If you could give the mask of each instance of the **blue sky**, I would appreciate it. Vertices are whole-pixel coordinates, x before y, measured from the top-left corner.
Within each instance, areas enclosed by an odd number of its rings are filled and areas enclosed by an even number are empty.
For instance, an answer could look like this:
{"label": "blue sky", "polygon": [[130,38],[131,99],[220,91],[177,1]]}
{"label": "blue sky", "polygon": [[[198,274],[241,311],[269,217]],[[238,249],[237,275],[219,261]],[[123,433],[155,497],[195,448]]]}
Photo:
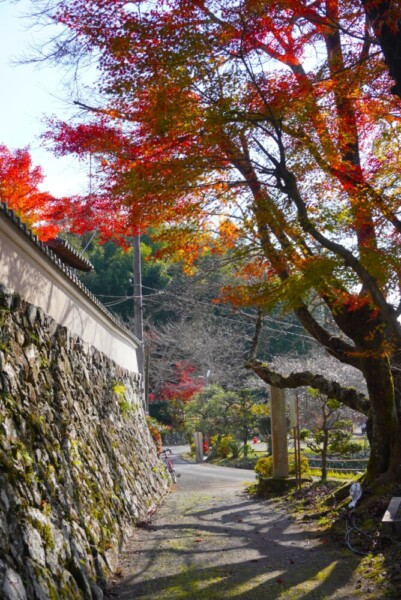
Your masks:
{"label": "blue sky", "polygon": [[31,21],[23,17],[29,7],[29,2],[25,0],[16,3],[0,0],[0,79],[2,83],[0,97],[0,142],[12,149],[30,146],[34,163],[42,166],[46,179],[41,187],[57,196],[67,195],[86,191],[88,185],[87,178],[87,165],[83,165],[71,158],[58,159],[42,147],[39,137],[45,126],[42,120],[45,115],[56,115],[67,120],[73,113],[73,108],[69,105],[63,85],[65,74],[60,68],[50,66],[20,65],[14,66],[12,62],[28,52],[31,45],[51,33],[42,29],[32,27]]}

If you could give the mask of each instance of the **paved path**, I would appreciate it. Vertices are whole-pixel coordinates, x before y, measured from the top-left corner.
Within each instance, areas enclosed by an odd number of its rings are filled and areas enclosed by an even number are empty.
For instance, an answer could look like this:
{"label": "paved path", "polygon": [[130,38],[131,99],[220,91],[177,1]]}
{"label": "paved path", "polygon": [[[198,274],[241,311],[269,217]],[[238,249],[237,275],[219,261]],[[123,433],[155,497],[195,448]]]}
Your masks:
{"label": "paved path", "polygon": [[122,579],[111,584],[108,597],[124,600],[223,600],[320,599],[380,598],[372,590],[360,583],[354,573],[359,558],[347,550],[318,539],[297,525],[285,514],[276,510],[270,501],[254,501],[244,492],[244,482],[254,480],[254,472],[204,465],[191,465],[176,457],[177,471],[182,475],[150,527],[136,530],[121,558]]}

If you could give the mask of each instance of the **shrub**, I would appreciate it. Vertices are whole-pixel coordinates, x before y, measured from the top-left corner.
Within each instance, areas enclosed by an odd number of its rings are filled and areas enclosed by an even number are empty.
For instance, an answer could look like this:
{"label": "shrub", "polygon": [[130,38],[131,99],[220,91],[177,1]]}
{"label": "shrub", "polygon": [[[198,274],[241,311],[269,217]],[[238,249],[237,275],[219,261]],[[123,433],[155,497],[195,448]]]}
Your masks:
{"label": "shrub", "polygon": [[[268,457],[263,457],[258,460],[255,466],[255,471],[260,478],[268,478],[273,476],[273,456],[266,456]],[[301,475],[308,475],[310,472],[309,463],[307,457],[301,454]],[[295,459],[294,454],[289,454],[289,475],[294,477],[295,473]]]}
{"label": "shrub", "polygon": [[266,478],[268,477],[272,477],[273,471],[273,460],[271,455],[267,457],[263,457],[259,459],[256,463],[255,467],[255,471],[258,476]]}
{"label": "shrub", "polygon": [[221,437],[220,435],[213,435],[210,439],[210,446],[214,448],[219,445],[219,444]]}
{"label": "shrub", "polygon": [[213,456],[214,454],[221,458],[227,458],[230,456],[237,458],[239,454],[239,448],[238,444],[233,436],[231,435],[220,436],[216,435],[211,437],[211,446],[213,450]]}
{"label": "shrub", "polygon": [[157,451],[158,455],[162,450],[162,433],[165,429],[165,427],[155,419],[151,417],[147,416],[146,419],[149,431],[154,442],[156,446]]}

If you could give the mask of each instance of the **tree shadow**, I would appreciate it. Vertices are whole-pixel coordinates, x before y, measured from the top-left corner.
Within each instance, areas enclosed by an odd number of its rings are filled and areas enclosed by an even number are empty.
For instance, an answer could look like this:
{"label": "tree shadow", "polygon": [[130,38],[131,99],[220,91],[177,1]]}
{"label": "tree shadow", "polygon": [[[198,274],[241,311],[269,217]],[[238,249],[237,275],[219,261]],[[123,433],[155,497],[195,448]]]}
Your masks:
{"label": "tree shadow", "polygon": [[[307,600],[329,598],[348,598],[346,590],[359,563],[360,558],[330,542],[300,530],[289,517],[275,508],[271,502],[254,500],[242,497],[230,503],[212,505],[208,508],[188,507],[182,512],[179,524],[173,511],[166,514],[154,525],[146,531],[140,533],[133,541],[137,560],[132,575],[110,589],[111,596],[123,599],[170,600],[186,599],[197,600],[216,600],[232,598],[240,600],[252,600],[282,598]],[[353,594],[367,599],[366,590],[358,591],[351,587]]]}

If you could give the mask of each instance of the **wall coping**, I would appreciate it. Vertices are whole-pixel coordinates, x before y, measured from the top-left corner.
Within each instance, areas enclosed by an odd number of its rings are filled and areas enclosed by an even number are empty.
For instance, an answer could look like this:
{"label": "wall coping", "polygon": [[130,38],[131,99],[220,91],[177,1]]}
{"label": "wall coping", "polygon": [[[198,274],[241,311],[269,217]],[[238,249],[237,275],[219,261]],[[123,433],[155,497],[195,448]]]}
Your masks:
{"label": "wall coping", "polygon": [[36,250],[46,262],[52,266],[64,279],[73,284],[76,292],[82,297],[81,299],[89,303],[94,311],[100,313],[100,316],[111,322],[113,326],[118,328],[120,332],[128,336],[135,345],[139,346],[140,342],[136,336],[113,314],[91,293],[77,276],[72,268],[62,262],[60,258],[44,243],[39,240],[38,236],[34,234],[27,224],[22,221],[11,208],[10,210],[5,202],[0,202],[0,221],[3,216],[5,221],[12,225],[18,235],[32,245],[32,248]]}

